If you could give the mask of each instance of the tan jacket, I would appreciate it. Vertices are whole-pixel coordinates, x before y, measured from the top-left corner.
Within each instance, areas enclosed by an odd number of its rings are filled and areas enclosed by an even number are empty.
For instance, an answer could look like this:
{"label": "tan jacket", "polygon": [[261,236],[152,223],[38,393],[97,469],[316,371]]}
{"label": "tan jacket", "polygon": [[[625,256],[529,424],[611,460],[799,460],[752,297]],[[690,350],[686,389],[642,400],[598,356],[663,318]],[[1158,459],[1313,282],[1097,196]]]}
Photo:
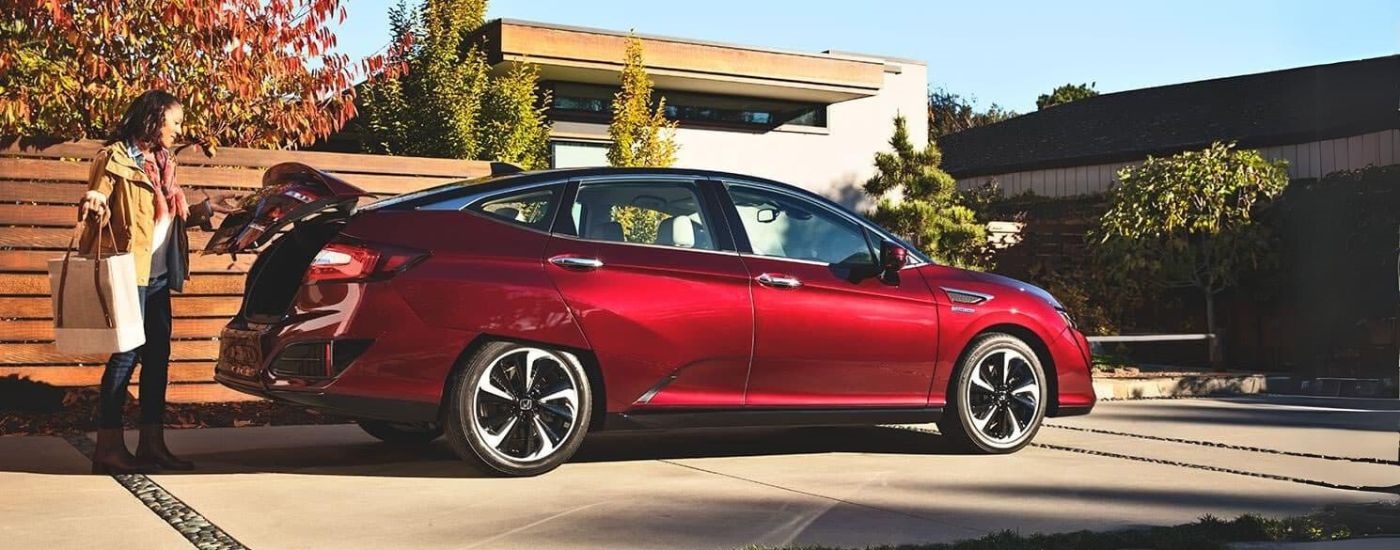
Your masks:
{"label": "tan jacket", "polygon": [[[154,186],[144,171],[130,155],[124,142],[116,142],[102,149],[93,159],[89,177],[89,190],[106,195],[111,233],[101,232],[102,249],[132,253],[136,262],[137,285],[144,286],[149,283],[154,245],[153,240],[155,225]],[[189,226],[203,226],[207,231],[212,210],[207,200],[199,203],[191,203],[188,220],[182,220],[176,215],[171,227],[172,237],[176,239],[168,262],[171,288],[177,291],[183,290],[183,282],[188,279],[189,252],[188,239],[184,229]],[[91,254],[98,228],[90,225],[82,238],[79,252]]]}

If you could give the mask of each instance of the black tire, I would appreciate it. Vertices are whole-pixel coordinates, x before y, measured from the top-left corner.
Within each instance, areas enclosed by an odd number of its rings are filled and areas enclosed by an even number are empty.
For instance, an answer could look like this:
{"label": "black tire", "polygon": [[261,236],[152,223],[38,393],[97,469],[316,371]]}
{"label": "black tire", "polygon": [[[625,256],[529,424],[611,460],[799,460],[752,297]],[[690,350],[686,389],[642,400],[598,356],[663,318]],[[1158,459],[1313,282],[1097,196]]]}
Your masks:
{"label": "black tire", "polygon": [[439,437],[444,433],[440,425],[435,423],[423,424],[410,424],[394,423],[375,420],[361,419],[356,422],[366,433],[387,443],[398,445],[426,445]]}
{"label": "black tire", "polygon": [[[1047,407],[1048,384],[1044,370],[1034,350],[1021,339],[1008,334],[988,333],[973,340],[958,367],[948,395],[948,406],[938,424],[940,432],[960,449],[981,454],[1007,454],[1021,449],[1033,440],[1044,418]],[[1007,364],[1011,364],[1004,382],[1001,369]],[[1033,395],[1035,403],[1028,405],[1026,400]],[[1033,375],[1034,388],[1028,386]]]}
{"label": "black tire", "polygon": [[[591,387],[586,373],[575,356],[544,346],[491,341],[469,357],[450,385],[444,416],[445,435],[454,452],[464,460],[480,466],[488,473],[506,476],[536,476],[558,468],[578,450],[588,429],[592,412]],[[482,388],[483,378],[487,376],[490,389]],[[527,379],[527,373],[534,373],[533,385]]]}

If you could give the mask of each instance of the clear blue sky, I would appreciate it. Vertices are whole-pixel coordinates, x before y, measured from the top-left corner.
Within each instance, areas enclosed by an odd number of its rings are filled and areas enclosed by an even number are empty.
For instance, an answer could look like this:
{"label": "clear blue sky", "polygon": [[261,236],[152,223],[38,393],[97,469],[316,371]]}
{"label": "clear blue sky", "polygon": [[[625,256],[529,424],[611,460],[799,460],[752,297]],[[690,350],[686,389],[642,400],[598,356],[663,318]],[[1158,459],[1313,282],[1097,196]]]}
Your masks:
{"label": "clear blue sky", "polygon": [[[929,63],[929,86],[976,98],[979,108],[994,102],[1020,112],[1033,111],[1036,96],[1066,82],[1094,82],[1103,93],[1174,83],[1400,53],[1400,0],[1254,0],[1072,1],[965,2],[898,0],[828,1],[825,5],[809,0],[707,0],[687,2],[660,0],[491,0],[487,17],[529,20],[803,51],[840,50],[918,59]],[[388,43],[387,9],[392,0],[346,0],[350,19],[337,31],[341,50],[355,58],[371,53]]]}

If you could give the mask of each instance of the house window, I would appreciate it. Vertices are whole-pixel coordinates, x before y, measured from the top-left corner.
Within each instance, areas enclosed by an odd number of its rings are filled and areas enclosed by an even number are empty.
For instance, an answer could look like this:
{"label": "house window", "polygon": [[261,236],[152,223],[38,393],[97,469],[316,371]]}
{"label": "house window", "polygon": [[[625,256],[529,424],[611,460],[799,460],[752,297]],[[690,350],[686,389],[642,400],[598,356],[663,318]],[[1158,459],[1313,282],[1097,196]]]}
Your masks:
{"label": "house window", "polygon": [[569,168],[603,166],[608,166],[607,155],[609,144],[599,142],[555,140],[550,143],[552,168]]}
{"label": "house window", "polygon": [[[654,95],[666,99],[665,116],[686,126],[707,127],[726,127],[748,129],[769,129],[786,124],[826,127],[826,105],[791,101],[678,91],[654,90]],[[558,120],[571,120],[605,122],[610,119],[613,96],[617,91],[617,87],[572,83],[552,83],[549,87],[551,93],[550,118]]]}

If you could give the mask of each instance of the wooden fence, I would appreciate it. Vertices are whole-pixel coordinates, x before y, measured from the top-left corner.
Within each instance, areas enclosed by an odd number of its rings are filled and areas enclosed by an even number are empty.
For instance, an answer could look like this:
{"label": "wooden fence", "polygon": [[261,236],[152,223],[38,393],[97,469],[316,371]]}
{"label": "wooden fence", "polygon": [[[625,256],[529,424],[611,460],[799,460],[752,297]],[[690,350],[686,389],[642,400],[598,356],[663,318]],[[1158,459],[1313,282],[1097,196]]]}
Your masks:
{"label": "wooden fence", "polygon": [[[76,220],[76,203],[84,192],[91,157],[103,146],[99,141],[44,142],[8,139],[0,150],[0,377],[16,375],[59,386],[98,386],[106,357],[61,355],[53,346],[52,310],[46,266],[49,259],[62,255]],[[482,161],[223,148],[211,159],[192,146],[179,154],[181,184],[190,189],[253,190],[260,186],[263,169],[281,162],[301,162],[332,173],[376,195],[389,196],[451,181],[490,174],[490,164]],[[192,253],[192,277],[184,293],[173,295],[174,324],[169,399],[175,402],[225,401],[249,398],[212,382],[213,366],[218,354],[217,334],[241,304],[245,275],[255,256],[241,254],[235,264],[230,257]],[[190,234],[191,251],[202,250],[211,234],[195,229]]]}

